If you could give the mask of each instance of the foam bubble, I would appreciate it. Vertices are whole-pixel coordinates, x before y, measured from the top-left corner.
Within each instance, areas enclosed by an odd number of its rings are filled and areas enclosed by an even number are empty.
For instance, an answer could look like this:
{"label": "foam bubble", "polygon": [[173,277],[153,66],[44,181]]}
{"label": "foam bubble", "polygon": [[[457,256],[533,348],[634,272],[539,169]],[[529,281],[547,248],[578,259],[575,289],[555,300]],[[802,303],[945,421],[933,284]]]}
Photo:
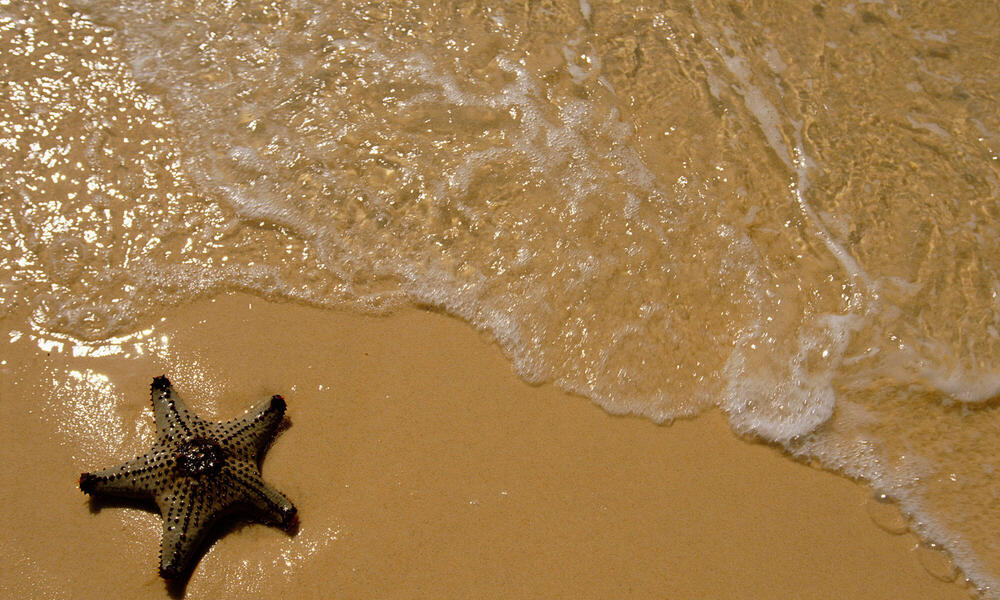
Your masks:
{"label": "foam bubble", "polygon": [[793,352],[784,352],[773,343],[767,343],[768,333],[759,325],[738,338],[726,366],[727,389],[723,406],[737,431],[758,435],[767,439],[785,443],[814,431],[831,417],[836,403],[832,382],[852,332],[862,326],[863,320],[854,315],[842,315],[822,315],[812,324],[801,329]]}

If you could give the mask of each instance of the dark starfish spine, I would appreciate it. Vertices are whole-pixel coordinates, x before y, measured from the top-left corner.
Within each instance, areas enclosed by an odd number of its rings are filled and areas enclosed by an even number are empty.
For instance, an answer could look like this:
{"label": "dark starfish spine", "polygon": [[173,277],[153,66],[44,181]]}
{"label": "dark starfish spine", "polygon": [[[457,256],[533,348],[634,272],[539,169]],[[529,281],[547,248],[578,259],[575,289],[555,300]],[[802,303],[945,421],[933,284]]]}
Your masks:
{"label": "dark starfish spine", "polygon": [[191,413],[173,390],[168,378],[162,376],[154,379],[151,385],[151,395],[157,429],[157,441],[147,453],[121,465],[93,473],[82,473],[78,484],[85,494],[153,498],[158,505],[163,519],[163,532],[160,556],[160,575],[166,579],[178,579],[192,569],[208,531],[221,516],[236,512],[249,513],[289,530],[297,525],[297,510],[287,498],[262,480],[259,470],[260,460],[283,417],[287,404],[281,396],[276,395],[241,418],[223,423],[209,422]]}

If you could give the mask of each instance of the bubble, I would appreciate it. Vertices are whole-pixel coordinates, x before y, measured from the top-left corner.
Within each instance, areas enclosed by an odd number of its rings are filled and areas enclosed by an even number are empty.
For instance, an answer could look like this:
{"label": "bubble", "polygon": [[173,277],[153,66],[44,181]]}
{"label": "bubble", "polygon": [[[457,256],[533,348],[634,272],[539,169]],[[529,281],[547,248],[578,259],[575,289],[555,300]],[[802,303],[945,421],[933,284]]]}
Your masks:
{"label": "bubble", "polygon": [[940,545],[933,543],[921,543],[916,550],[918,560],[925,570],[934,577],[942,581],[949,582],[955,581],[958,575],[958,571],[951,557]]}
{"label": "bubble", "polygon": [[895,535],[900,535],[909,531],[909,527],[906,518],[899,509],[894,500],[887,495],[878,493],[870,496],[866,503],[866,509],[873,522],[881,529]]}

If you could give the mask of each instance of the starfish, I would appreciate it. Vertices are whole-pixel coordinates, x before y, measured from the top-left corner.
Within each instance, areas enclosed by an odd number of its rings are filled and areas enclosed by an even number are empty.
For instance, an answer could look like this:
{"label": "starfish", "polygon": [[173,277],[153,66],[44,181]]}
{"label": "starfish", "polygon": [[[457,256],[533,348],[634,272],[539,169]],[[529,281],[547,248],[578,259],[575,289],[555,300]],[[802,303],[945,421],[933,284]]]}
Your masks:
{"label": "starfish", "polygon": [[159,573],[166,580],[177,580],[191,569],[212,526],[220,517],[236,512],[252,515],[291,531],[297,522],[297,510],[289,500],[262,479],[258,465],[285,412],[286,404],[281,395],[275,395],[240,418],[222,423],[207,421],[191,413],[178,396],[165,376],[154,378],[150,388],[157,433],[156,442],[147,453],[118,466],[92,473],[83,473],[78,483],[85,494],[138,498],[152,498],[159,507],[163,521]]}

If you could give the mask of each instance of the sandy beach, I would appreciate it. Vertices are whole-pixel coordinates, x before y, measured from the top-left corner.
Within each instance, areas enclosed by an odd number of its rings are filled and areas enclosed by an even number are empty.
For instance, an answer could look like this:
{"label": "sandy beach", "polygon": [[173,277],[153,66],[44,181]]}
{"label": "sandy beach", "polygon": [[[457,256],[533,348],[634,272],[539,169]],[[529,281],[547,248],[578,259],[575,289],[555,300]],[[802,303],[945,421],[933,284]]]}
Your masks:
{"label": "sandy beach", "polygon": [[[868,514],[869,490],[855,482],[793,461],[774,448],[737,439],[717,412],[662,427],[641,418],[611,416],[581,397],[520,381],[496,345],[456,318],[414,309],[379,318],[269,302],[239,294],[198,302],[171,311],[144,336],[113,347],[47,346],[6,324],[0,367],[0,461],[6,507],[0,514],[0,593],[6,598],[216,597],[373,598],[969,598],[964,585],[934,579],[918,560],[917,541],[911,534],[893,535],[878,527]],[[166,373],[194,411],[208,418],[228,420],[275,392],[287,397],[289,423],[265,457],[262,474],[300,507],[301,526],[294,535],[260,524],[232,526],[207,550],[184,589],[169,591],[156,572],[160,522],[156,509],[89,502],[76,486],[80,472],[111,465],[146,451],[154,436],[147,387],[154,376]]]}

